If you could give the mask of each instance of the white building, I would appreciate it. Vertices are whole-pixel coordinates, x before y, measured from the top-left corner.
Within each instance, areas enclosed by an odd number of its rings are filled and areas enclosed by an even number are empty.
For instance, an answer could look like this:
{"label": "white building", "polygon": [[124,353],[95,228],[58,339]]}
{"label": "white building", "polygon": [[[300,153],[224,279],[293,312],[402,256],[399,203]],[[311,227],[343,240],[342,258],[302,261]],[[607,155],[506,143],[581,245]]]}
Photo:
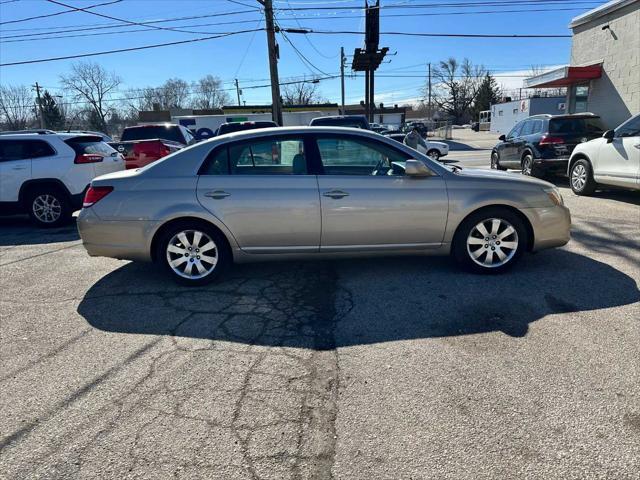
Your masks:
{"label": "white building", "polygon": [[569,26],[573,32],[570,65],[536,76],[526,79],[523,86],[527,88],[548,88],[567,87],[567,113],[591,112],[600,115],[606,128],[613,128],[640,111],[640,0],[614,0],[574,18]]}

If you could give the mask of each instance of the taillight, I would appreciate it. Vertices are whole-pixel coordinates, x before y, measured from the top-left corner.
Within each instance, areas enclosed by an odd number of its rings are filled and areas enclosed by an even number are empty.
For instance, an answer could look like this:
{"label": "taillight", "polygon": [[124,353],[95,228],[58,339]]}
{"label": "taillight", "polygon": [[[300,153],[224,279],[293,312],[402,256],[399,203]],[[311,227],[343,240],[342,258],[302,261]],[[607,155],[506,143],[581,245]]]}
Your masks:
{"label": "taillight", "polygon": [[551,135],[543,135],[539,141],[539,145],[548,145],[559,144],[563,144],[565,143],[563,138],[550,136]]}
{"label": "taillight", "polygon": [[107,195],[115,189],[110,186],[95,186],[97,187],[90,186],[86,192],[83,203],[83,208],[89,208]]}
{"label": "taillight", "polygon": [[104,158],[100,155],[92,154],[77,154],[74,160],[75,165],[76,164],[82,164],[102,162]]}

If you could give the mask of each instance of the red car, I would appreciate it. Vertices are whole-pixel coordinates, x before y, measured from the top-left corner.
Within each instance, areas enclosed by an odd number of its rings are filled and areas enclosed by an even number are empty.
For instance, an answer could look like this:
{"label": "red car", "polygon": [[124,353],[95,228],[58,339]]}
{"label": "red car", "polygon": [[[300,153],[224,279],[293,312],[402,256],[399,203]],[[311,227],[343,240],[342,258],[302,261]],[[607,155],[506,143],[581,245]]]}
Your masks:
{"label": "red car", "polygon": [[124,128],[120,142],[111,142],[110,145],[124,156],[126,169],[133,169],[142,167],[196,142],[195,138],[188,129],[183,126],[174,124],[141,125]]}

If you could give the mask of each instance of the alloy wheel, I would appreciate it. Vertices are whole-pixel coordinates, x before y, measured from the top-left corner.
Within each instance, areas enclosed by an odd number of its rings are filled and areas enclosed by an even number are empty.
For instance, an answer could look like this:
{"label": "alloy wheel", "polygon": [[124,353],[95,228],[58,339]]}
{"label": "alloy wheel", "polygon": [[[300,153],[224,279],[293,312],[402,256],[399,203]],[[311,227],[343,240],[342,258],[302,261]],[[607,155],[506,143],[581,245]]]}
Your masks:
{"label": "alloy wheel", "polygon": [[432,160],[437,161],[438,161],[440,157],[440,153],[439,152],[435,150],[431,150],[428,154],[428,155]]}
{"label": "alloy wheel", "polygon": [[41,194],[34,198],[32,205],[32,211],[36,219],[41,222],[48,224],[56,222],[62,214],[62,206],[58,198],[49,194]]}
{"label": "alloy wheel", "polygon": [[483,267],[492,268],[499,267],[507,263],[513,258],[517,251],[519,242],[517,231],[510,223],[503,219],[497,218],[490,218],[482,221],[472,228],[467,239],[467,250],[470,257],[475,263]]}
{"label": "alloy wheel", "polygon": [[583,164],[577,164],[573,169],[571,173],[571,182],[574,190],[578,191],[582,191],[586,185],[587,179],[587,171]]}
{"label": "alloy wheel", "polygon": [[532,157],[528,156],[527,156],[523,159],[522,168],[522,174],[530,176],[531,174],[532,176],[532,165],[533,161]]}
{"label": "alloy wheel", "polygon": [[218,249],[216,244],[212,238],[207,234],[198,230],[184,230],[175,234],[168,243],[166,249],[166,256],[168,264],[175,274],[183,278],[191,280],[196,280],[206,277],[214,271],[218,262]]}

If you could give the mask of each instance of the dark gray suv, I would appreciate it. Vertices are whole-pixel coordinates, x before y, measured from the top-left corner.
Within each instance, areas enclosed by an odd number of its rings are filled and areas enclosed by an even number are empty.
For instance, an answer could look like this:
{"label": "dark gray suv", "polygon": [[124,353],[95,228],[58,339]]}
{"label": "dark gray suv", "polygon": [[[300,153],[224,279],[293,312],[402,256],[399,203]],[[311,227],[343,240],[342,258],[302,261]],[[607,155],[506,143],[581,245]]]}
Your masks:
{"label": "dark gray suv", "polygon": [[500,170],[513,169],[519,169],[525,175],[541,177],[548,173],[566,173],[569,158],[576,145],[601,136],[604,130],[599,117],[592,114],[587,113],[567,115],[535,115],[517,123],[509,133],[499,137],[500,142],[493,149],[491,156],[491,168]]}

